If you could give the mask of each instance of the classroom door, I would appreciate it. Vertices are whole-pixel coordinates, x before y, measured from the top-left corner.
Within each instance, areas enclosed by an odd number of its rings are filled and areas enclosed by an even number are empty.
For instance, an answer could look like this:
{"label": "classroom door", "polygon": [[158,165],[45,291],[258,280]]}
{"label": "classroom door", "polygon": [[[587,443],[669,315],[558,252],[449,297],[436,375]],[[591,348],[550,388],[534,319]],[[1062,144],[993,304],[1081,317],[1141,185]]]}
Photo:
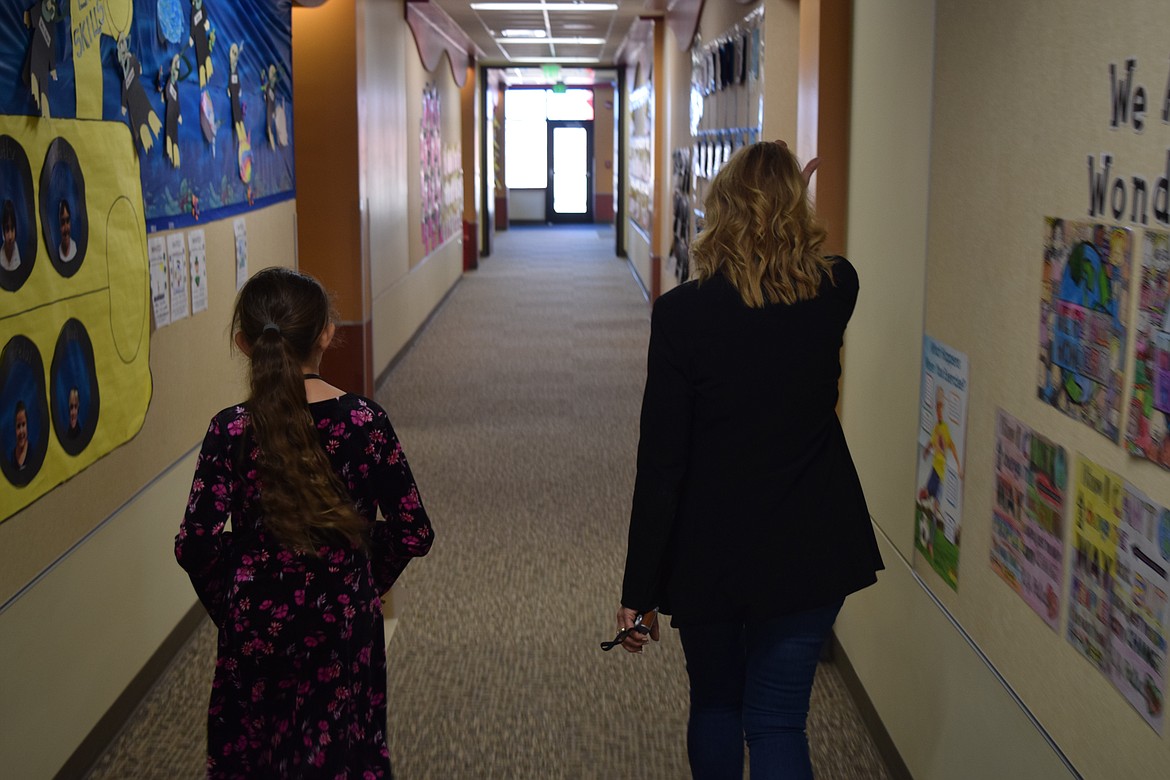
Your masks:
{"label": "classroom door", "polygon": [[549,120],[548,125],[548,185],[546,191],[546,220],[553,223],[578,222],[593,222],[593,121]]}

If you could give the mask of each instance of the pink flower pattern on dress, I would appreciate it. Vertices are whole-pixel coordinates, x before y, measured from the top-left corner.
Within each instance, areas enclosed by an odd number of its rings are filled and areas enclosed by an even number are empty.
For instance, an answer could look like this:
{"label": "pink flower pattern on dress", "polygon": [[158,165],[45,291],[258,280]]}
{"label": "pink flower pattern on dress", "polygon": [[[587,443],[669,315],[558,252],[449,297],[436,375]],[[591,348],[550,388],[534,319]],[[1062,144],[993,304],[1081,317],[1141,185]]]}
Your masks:
{"label": "pink flower pattern on dress", "polygon": [[[212,420],[198,459],[186,513],[176,539],[176,556],[219,630],[218,653],[208,714],[208,778],[301,777],[374,780],[391,777],[386,738],[386,671],[380,594],[387,591],[412,558],[427,554],[434,536],[406,460],[385,412],[376,403],[356,395],[309,405],[323,447],[358,511],[370,522],[368,549],[323,546],[316,555],[289,550],[270,538],[263,524],[260,500],[263,490],[254,465],[260,454],[251,437],[248,414],[242,405],[224,410]],[[233,532],[224,531],[230,517]]]}

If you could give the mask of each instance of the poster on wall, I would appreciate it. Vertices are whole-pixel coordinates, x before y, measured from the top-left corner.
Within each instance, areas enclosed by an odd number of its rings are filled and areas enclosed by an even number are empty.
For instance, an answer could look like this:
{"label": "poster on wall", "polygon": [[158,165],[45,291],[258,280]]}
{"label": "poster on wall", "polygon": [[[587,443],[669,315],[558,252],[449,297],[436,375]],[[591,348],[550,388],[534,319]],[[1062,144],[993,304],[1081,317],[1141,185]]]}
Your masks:
{"label": "poster on wall", "polygon": [[632,90],[629,101],[630,111],[628,120],[629,146],[629,187],[628,212],[630,220],[644,231],[649,231],[651,223],[651,206],[654,182],[654,174],[652,160],[653,134],[653,84],[648,81]]}
{"label": "poster on wall", "polygon": [[169,282],[170,318],[172,323],[187,318],[189,314],[188,295],[188,273],[185,240],[183,233],[177,232],[167,235],[167,274]]}
{"label": "poster on wall", "polygon": [[925,335],[921,382],[918,445],[917,490],[915,509],[916,533],[915,548],[951,588],[957,589],[962,517],[962,504],[967,416],[969,371],[967,356]]}
{"label": "poster on wall", "polygon": [[235,250],[236,290],[240,290],[249,278],[247,236],[246,221],[242,216],[233,220],[233,231]]}
{"label": "poster on wall", "polygon": [[0,0],[0,84],[13,86],[0,92],[0,114],[100,120],[123,127],[120,142],[138,157],[142,199],[148,228],[152,232],[224,217],[294,197],[291,62],[291,1],[283,0],[92,0],[87,2]]}
{"label": "poster on wall", "polygon": [[148,241],[150,290],[155,328],[160,329],[169,325],[171,320],[170,311],[170,286],[168,276],[166,244],[166,238],[160,235],[150,236]]}
{"label": "poster on wall", "polygon": [[991,567],[1053,630],[1057,630],[1060,613],[1060,594],[1063,588],[1064,535],[1063,522],[1068,483],[1068,461],[1065,449],[1044,437],[1002,410],[997,410],[995,484],[991,548]]}
{"label": "poster on wall", "polygon": [[1081,456],[1077,463],[1073,515],[1073,557],[1068,628],[1068,639],[1076,649],[1106,675],[1110,674],[1111,620],[1111,604],[1113,583],[1117,575],[1118,543],[1124,492],[1123,482],[1119,475],[1101,467]]}
{"label": "poster on wall", "polygon": [[189,231],[187,240],[190,251],[190,270],[192,314],[198,314],[208,309],[208,290],[206,256],[205,239],[205,233],[203,229]]}
{"label": "poster on wall", "polygon": [[1147,459],[1170,470],[1170,233],[1147,230],[1142,234],[1140,278],[1138,282],[1138,302],[1135,332],[1135,367],[1126,436],[1126,448],[1130,454]]}
{"label": "poster on wall", "polygon": [[437,85],[429,82],[423,90],[419,145],[422,208],[421,221],[421,236],[424,254],[429,254],[441,244],[443,239],[441,217],[442,203],[441,128],[441,101]]}
{"label": "poster on wall", "polygon": [[1162,734],[1167,673],[1168,599],[1170,588],[1170,511],[1150,500],[1143,492],[1114,473],[1082,457],[1078,461],[1074,508],[1073,537],[1074,552],[1070,593],[1068,640],[1110,681],[1151,727]]}
{"label": "poster on wall", "polygon": [[1131,230],[1097,223],[1046,218],[1040,326],[1038,398],[1073,418],[1081,421],[1114,442],[1119,442],[1126,348],[1128,299],[1133,250]]}
{"label": "poster on wall", "polygon": [[1111,626],[1111,674],[1113,682],[1126,699],[1159,734],[1163,733],[1164,715],[1164,698],[1167,680],[1167,641],[1170,636],[1168,601],[1170,587],[1170,510],[1155,503],[1133,485],[1126,482],[1123,503],[1122,522],[1119,527],[1117,576],[1114,581]]}

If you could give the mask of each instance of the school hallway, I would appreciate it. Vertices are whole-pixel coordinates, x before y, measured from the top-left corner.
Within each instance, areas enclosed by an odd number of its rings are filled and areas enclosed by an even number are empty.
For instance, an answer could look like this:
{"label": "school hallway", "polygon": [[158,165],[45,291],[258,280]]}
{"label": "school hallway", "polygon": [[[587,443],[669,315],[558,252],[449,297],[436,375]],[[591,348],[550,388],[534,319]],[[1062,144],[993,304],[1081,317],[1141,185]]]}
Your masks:
{"label": "school hallway", "polygon": [[[397,621],[389,646],[389,741],[396,779],[427,778],[688,778],[685,744],[687,689],[684,661],[676,632],[663,626],[662,641],[640,656],[598,648],[614,634],[632,489],[650,308],[625,259],[615,257],[611,225],[567,227],[516,227],[498,234],[493,254],[464,276],[391,370],[378,393],[401,439],[434,525],[437,539],[430,555],[411,564],[393,592]],[[90,774],[90,778],[202,778],[206,709],[215,652],[215,629],[206,618]],[[814,690],[808,731],[817,778],[890,778],[835,664],[822,662]]]}

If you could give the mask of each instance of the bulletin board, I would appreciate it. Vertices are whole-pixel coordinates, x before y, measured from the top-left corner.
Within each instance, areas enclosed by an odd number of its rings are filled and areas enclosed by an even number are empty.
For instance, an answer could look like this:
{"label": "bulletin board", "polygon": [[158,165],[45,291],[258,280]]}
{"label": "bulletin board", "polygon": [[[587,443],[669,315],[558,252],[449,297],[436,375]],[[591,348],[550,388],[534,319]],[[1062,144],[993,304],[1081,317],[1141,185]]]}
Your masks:
{"label": "bulletin board", "polygon": [[235,3],[191,0],[0,0],[0,212],[6,239],[0,249],[0,480],[0,523],[134,437],[142,427],[151,398],[150,331],[207,309],[204,236],[199,234],[189,256],[183,235],[153,241],[146,236],[233,216],[235,277],[246,278],[246,229],[241,214],[294,197],[291,130],[291,8],[288,0],[247,0]]}
{"label": "bulletin board", "polygon": [[710,40],[696,40],[691,50],[689,125],[691,140],[689,148],[677,149],[672,153],[672,201],[673,223],[669,268],[680,283],[689,277],[689,245],[701,227],[704,216],[703,205],[710,182],[735,152],[762,139],[765,51],[764,6],[761,5],[736,24]]}
{"label": "bulletin board", "polygon": [[[10,246],[0,246],[0,431],[0,605],[13,596],[197,445],[213,412],[242,398],[243,368],[228,349],[227,325],[237,287],[257,268],[295,263],[295,207],[292,175],[290,5],[286,0],[70,0],[0,0],[0,216],[12,229]],[[174,120],[168,150],[168,107]],[[178,81],[169,81],[177,57]]]}
{"label": "bulletin board", "polygon": [[[969,391],[965,401],[965,449],[945,455],[948,477],[962,480],[962,527],[956,531],[952,582],[931,563],[920,523],[907,522],[907,536],[915,536],[915,570],[966,631],[1077,769],[1090,777],[1158,777],[1170,763],[1170,739],[1164,724],[1170,547],[1170,476],[1162,459],[1161,358],[1166,322],[1167,181],[1170,177],[1170,17],[1156,0],[1126,0],[1108,7],[1082,0],[1060,9],[1000,0],[983,3],[938,3],[924,330],[927,336],[965,359]],[[933,422],[932,399],[924,396],[922,417]],[[914,496],[906,495],[907,518],[913,517]]]}
{"label": "bulletin board", "polygon": [[635,70],[638,81],[631,90],[629,101],[630,112],[628,121],[629,191],[628,212],[630,220],[645,231],[649,232],[651,228],[654,177],[653,162],[654,116],[654,86],[652,74],[644,74],[642,67]]}
{"label": "bulletin board", "polygon": [[[141,427],[151,395],[146,239],[136,162],[122,126],[110,123],[0,116],[0,177],[6,230],[12,227],[15,263],[0,264],[0,479],[0,522],[133,437]],[[7,244],[0,246],[0,260],[8,256]]]}
{"label": "bulletin board", "polygon": [[237,214],[293,197],[291,42],[291,0],[6,0],[0,0],[0,114],[89,119],[121,124],[131,130],[125,142],[138,155],[146,222],[150,230],[174,228]]}

